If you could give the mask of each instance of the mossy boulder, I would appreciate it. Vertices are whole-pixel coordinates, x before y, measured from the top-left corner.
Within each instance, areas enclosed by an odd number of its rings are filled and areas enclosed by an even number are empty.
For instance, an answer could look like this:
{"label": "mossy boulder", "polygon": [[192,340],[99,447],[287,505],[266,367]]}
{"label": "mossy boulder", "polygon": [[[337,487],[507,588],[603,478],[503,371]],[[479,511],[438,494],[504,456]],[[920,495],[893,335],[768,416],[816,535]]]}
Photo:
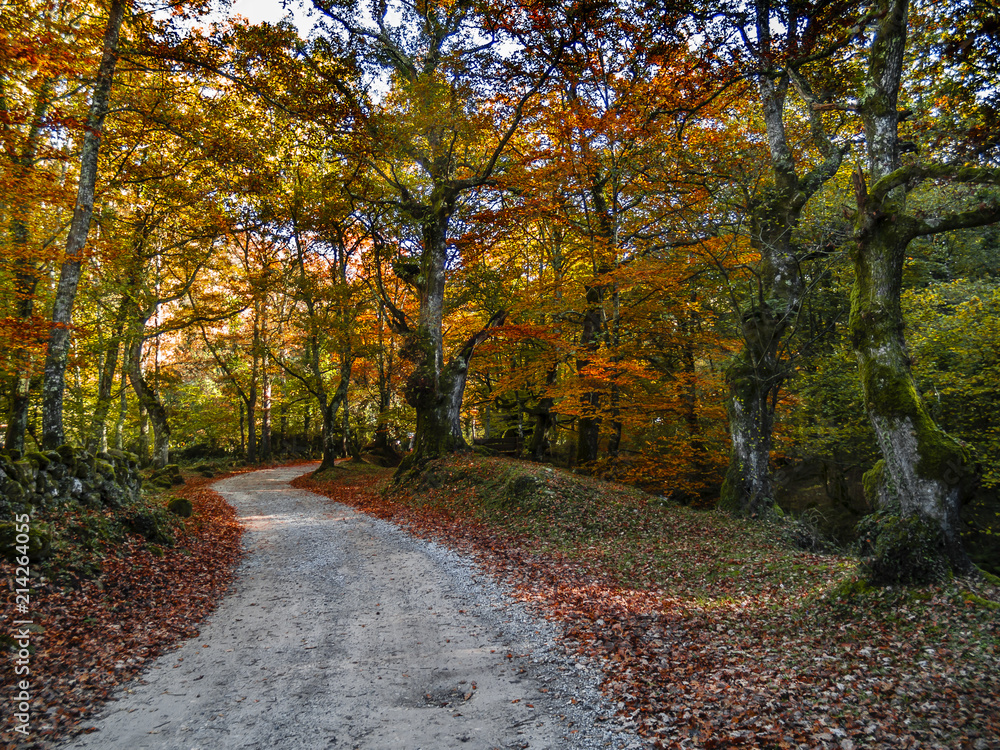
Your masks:
{"label": "mossy boulder", "polygon": [[866,517],[858,525],[859,540],[862,557],[862,572],[865,580],[874,585],[903,584],[919,584],[943,580],[948,575],[950,564],[945,552],[945,540],[939,527],[919,516],[902,516],[890,511],[881,511]]}
{"label": "mossy boulder", "polygon": [[154,470],[150,475],[150,481],[154,486],[165,489],[176,485],[183,484],[184,480],[181,474],[180,467],[176,464],[169,464],[160,469]]}
{"label": "mossy boulder", "polygon": [[123,520],[126,527],[133,532],[156,544],[172,545],[174,540],[171,532],[170,523],[166,515],[166,509],[160,508],[149,508],[140,506],[132,509],[126,513]]}
{"label": "mossy boulder", "polygon": [[167,509],[175,515],[184,518],[188,518],[192,516],[193,512],[193,506],[190,500],[180,497],[174,497],[167,505]]}
{"label": "mossy boulder", "polygon": [[105,460],[99,458],[94,461],[94,472],[112,481],[117,478],[115,468],[111,463]]}
{"label": "mossy boulder", "polygon": [[34,562],[47,558],[51,554],[53,534],[47,524],[35,521],[28,524],[28,532],[18,532],[18,524],[11,522],[0,522],[0,552],[8,560],[12,561],[21,554],[18,548],[24,540],[24,533],[27,537],[28,558]]}
{"label": "mossy boulder", "polygon": [[25,455],[25,459],[32,464],[38,469],[43,471],[47,469],[52,462],[48,456],[39,452],[30,452]]}
{"label": "mossy boulder", "polygon": [[72,446],[65,444],[57,448],[55,452],[61,457],[62,463],[68,466],[75,466],[77,459],[77,451]]}
{"label": "mossy boulder", "polygon": [[12,504],[21,503],[25,501],[28,493],[25,490],[22,484],[16,481],[8,481],[4,488],[3,493],[8,502]]}

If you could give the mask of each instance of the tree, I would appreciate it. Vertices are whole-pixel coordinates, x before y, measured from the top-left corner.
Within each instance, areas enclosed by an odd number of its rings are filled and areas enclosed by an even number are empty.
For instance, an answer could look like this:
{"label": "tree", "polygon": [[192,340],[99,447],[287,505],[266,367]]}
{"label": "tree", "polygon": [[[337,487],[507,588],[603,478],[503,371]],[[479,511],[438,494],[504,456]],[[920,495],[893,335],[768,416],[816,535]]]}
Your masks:
{"label": "tree", "polygon": [[[726,7],[720,23],[705,27],[736,60],[739,70],[719,63],[719,49],[711,45],[705,51],[707,65],[724,88],[712,92],[712,104],[703,115],[711,117],[731,97],[733,113],[719,113],[727,119],[747,105],[742,97],[753,97],[749,113],[762,132],[766,170],[755,184],[749,180],[736,186],[746,198],[740,210],[750,248],[759,260],[747,267],[752,273],[745,295],[732,294],[742,348],[727,366],[729,428],[731,437],[730,461],[722,491],[723,506],[755,517],[768,513],[775,502],[770,466],[778,394],[792,371],[790,341],[806,292],[804,265],[813,254],[799,236],[800,221],[807,204],[838,171],[850,144],[835,142],[830,134],[837,124],[823,113],[822,104],[840,84],[827,71],[833,66],[850,67],[842,54],[848,40],[838,33],[845,3],[812,4],[758,0]],[[744,175],[751,174],[744,157],[739,169]],[[745,76],[754,82],[755,92],[741,82]],[[726,37],[734,37],[740,41],[733,47]],[[706,129],[719,128],[709,120]],[[797,94],[798,107],[789,99]]]}
{"label": "tree", "polygon": [[903,267],[909,244],[916,238],[1000,221],[1000,201],[996,192],[972,195],[968,205],[956,207],[945,205],[919,215],[907,205],[907,195],[917,186],[930,180],[970,185],[1000,185],[1000,170],[911,160],[904,164],[899,127],[903,116],[899,104],[907,45],[909,0],[877,0],[872,7],[877,20],[869,50],[863,93],[850,107],[857,111],[864,129],[867,170],[856,169],[855,184],[857,244],[850,324],[866,406],[883,458],[866,477],[866,488],[883,514],[872,529],[874,554],[869,574],[878,581],[928,577],[940,573],[940,561],[961,573],[971,568],[960,538],[959,508],[976,477],[967,449],[937,426],[917,392],[904,335],[905,324],[900,303]]}
{"label": "tree", "polygon": [[0,44],[0,169],[0,218],[9,229],[0,266],[9,274],[10,287],[1,327],[4,375],[10,379],[5,448],[24,450],[28,425],[31,381],[43,356],[47,327],[39,310],[45,307],[47,288],[41,281],[65,227],[64,209],[73,200],[60,174],[70,157],[68,143],[53,135],[71,133],[74,121],[84,117],[79,111],[82,69],[91,64],[94,48],[100,45],[100,31],[86,19],[93,9],[83,4],[46,6],[28,0],[7,4],[0,20],[3,40]]}
{"label": "tree", "polygon": [[64,442],[62,415],[65,372],[69,347],[71,317],[83,263],[83,250],[90,230],[98,171],[98,157],[105,118],[107,114],[118,56],[119,36],[127,5],[127,0],[112,0],[104,36],[102,59],[98,70],[82,141],[78,190],[73,216],[66,242],[66,258],[61,267],[53,308],[43,384],[43,414],[42,445],[52,450]]}
{"label": "tree", "polygon": [[443,331],[451,222],[460,205],[460,199],[487,184],[503,166],[502,159],[531,102],[554,69],[574,30],[572,20],[565,35],[557,33],[527,56],[523,41],[507,56],[499,54],[501,41],[511,40],[479,6],[466,0],[443,4],[420,0],[392,6],[383,2],[376,7],[374,26],[364,20],[364,14],[325,0],[314,0],[315,7],[329,20],[328,40],[349,36],[349,51],[373,69],[384,71],[391,88],[379,106],[355,96],[355,108],[362,130],[363,148],[355,152],[385,191],[381,199],[413,225],[420,242],[415,257],[401,258],[397,267],[420,298],[417,321],[395,320],[409,338],[404,351],[415,366],[405,389],[406,400],[417,410],[415,449],[400,470],[466,445],[461,430],[460,410],[470,361],[477,347],[505,317],[505,311],[495,311],[482,329],[464,340],[446,362]]}

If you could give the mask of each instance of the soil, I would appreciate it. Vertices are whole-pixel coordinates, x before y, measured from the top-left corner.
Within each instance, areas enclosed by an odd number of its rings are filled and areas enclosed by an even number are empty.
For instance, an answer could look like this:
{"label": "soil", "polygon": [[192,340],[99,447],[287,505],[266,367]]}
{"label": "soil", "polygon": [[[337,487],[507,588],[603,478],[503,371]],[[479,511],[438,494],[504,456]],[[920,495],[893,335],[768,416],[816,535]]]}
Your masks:
{"label": "soil", "polygon": [[165,748],[186,750],[344,748],[396,750],[441,750],[447,748],[640,748],[645,744],[620,724],[598,689],[598,667],[567,655],[558,647],[555,627],[507,597],[502,588],[459,556],[437,545],[410,537],[398,528],[287,483],[313,466],[266,469],[225,479],[212,486],[237,509],[247,527],[245,555],[234,586],[196,638],[154,662],[142,678],[126,687],[92,722],[94,730],[61,747],[118,750]]}

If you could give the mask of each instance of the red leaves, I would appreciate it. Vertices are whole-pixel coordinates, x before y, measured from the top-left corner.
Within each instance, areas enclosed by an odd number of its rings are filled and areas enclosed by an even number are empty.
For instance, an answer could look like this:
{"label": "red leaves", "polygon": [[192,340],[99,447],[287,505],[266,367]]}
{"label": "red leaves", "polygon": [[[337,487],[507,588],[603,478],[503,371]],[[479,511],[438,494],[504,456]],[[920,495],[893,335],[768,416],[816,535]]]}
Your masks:
{"label": "red leaves", "polygon": [[[116,686],[132,678],[147,661],[170,649],[178,640],[198,635],[198,623],[209,613],[226,590],[239,557],[242,529],[232,508],[205,486],[210,479],[192,479],[175,491],[191,500],[196,510],[176,548],[163,550],[162,558],[133,535],[115,549],[106,549],[100,580],[84,582],[78,589],[61,590],[49,581],[36,584],[32,597],[31,620],[45,630],[31,639],[35,650],[30,659],[32,694],[31,744],[18,744],[9,719],[4,725],[0,740],[4,748],[36,747],[76,732],[81,721],[102,702],[110,698]],[[4,602],[4,621],[15,620],[12,603]],[[9,565],[3,562],[0,566],[10,581]]]}
{"label": "red leaves", "polygon": [[[483,568],[516,586],[514,594],[563,626],[565,648],[598,659],[605,667],[604,689],[626,721],[660,748],[879,748],[966,747],[984,750],[1000,747],[1000,685],[995,666],[1000,655],[996,609],[966,607],[966,599],[944,589],[913,597],[907,592],[874,592],[863,602],[846,605],[826,591],[852,568],[846,559],[796,553],[773,546],[764,531],[743,531],[723,516],[630,506],[616,495],[623,490],[606,484],[607,508],[600,514],[605,527],[599,543],[570,542],[571,555],[538,551],[578,518],[518,510],[518,518],[485,520],[471,486],[453,480],[469,461],[454,460],[444,489],[423,489],[415,497],[395,490],[390,501],[379,493],[371,476],[317,484],[305,476],[294,482],[474,556]],[[493,480],[494,464],[477,458],[474,469],[484,483]],[[681,551],[668,565],[662,555]],[[633,562],[625,571],[617,563],[623,558]],[[621,517],[635,517],[627,527]]]}

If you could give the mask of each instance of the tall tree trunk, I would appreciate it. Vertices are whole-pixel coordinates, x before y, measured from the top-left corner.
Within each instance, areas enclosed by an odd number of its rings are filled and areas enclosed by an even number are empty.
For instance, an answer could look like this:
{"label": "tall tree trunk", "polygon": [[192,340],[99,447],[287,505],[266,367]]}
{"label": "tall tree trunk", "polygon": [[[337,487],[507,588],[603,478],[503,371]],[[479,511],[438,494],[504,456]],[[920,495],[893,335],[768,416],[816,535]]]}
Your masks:
{"label": "tall tree trunk", "polygon": [[90,435],[88,439],[88,449],[94,452],[107,449],[107,418],[114,400],[114,390],[119,352],[129,305],[128,298],[123,297],[116,314],[112,336],[100,367],[98,381],[98,394],[91,423]]}
{"label": "tall tree trunk", "polygon": [[98,155],[104,121],[108,108],[113,79],[118,56],[119,35],[126,7],[126,0],[112,0],[104,39],[103,52],[85,128],[81,153],[81,164],[76,204],[66,244],[66,259],[62,264],[54,302],[43,386],[42,443],[45,448],[54,449],[64,442],[62,417],[65,371],[69,349],[71,317],[81,273],[84,247],[89,233],[93,209],[98,166]]}
{"label": "tall tree trunk", "polygon": [[[547,436],[548,432],[556,422],[551,411],[556,401],[552,397],[542,396],[535,411],[535,422],[527,451],[528,456],[533,460],[540,461],[544,459],[548,443]],[[556,382],[558,370],[557,364],[553,362],[546,375],[546,386],[550,387]],[[488,404],[487,406],[487,420],[488,418]]]}
{"label": "tall tree trunk", "polygon": [[[597,461],[598,455],[601,418],[599,412],[601,404],[600,393],[595,390],[589,390],[581,397],[584,412],[578,421],[578,431],[576,463],[582,467]],[[583,327],[581,335],[581,350],[584,354],[577,359],[578,377],[586,378],[585,370],[590,361],[586,353],[596,351],[598,347],[603,325],[603,304],[604,286],[591,285],[586,288],[587,309],[584,314]]]}
{"label": "tall tree trunk", "polygon": [[901,166],[898,132],[898,97],[906,45],[908,0],[878,0],[878,25],[872,42],[863,97],[859,108],[866,138],[868,174],[872,185],[870,195],[865,177],[859,168],[854,177],[857,202],[857,247],[850,324],[866,406],[884,459],[865,477],[866,492],[885,516],[874,533],[874,558],[869,562],[872,579],[889,581],[931,578],[942,573],[927,557],[931,557],[962,573],[972,567],[960,541],[959,504],[977,477],[964,449],[934,423],[916,389],[903,334],[905,325],[900,303],[903,267],[908,244],[914,237],[966,226],[977,226],[1000,219],[1000,201],[980,210],[927,220],[906,215],[906,185],[920,176],[949,176],[965,182],[1000,182],[994,170],[964,169],[964,176],[948,167],[916,166],[909,175]]}
{"label": "tall tree trunk", "polygon": [[[818,112],[811,109],[815,99],[808,83],[790,66],[786,69],[773,68],[771,3],[758,0],[755,5],[759,63],[770,69],[758,76],[758,88],[774,183],[752,201],[749,207],[750,244],[761,256],[757,291],[740,317],[743,348],[726,369],[729,392],[727,407],[731,440],[730,464],[722,487],[722,506],[754,517],[771,512],[774,495],[770,464],[775,414],[779,392],[790,371],[787,354],[782,353],[805,293],[798,252],[792,238],[806,203],[839,169],[845,151],[830,142]],[[792,83],[810,110],[812,144],[823,154],[823,161],[803,177],[799,176],[784,124],[784,108],[789,87]]]}
{"label": "tall tree trunk", "polygon": [[[577,362],[578,376],[586,378],[585,370],[590,361],[588,354],[598,350],[601,338],[607,336],[605,302],[609,286],[602,278],[612,270],[612,264],[608,260],[609,254],[613,257],[616,252],[616,219],[604,191],[612,176],[594,173],[591,177],[590,193],[597,222],[593,239],[598,253],[606,256],[594,262],[593,271],[596,278],[585,287],[586,301],[581,338],[581,350],[586,353]],[[596,389],[585,392],[582,398],[584,413],[578,421],[578,438],[576,464],[585,466],[598,460],[601,423],[602,394]],[[590,155],[590,145],[585,140],[582,147],[586,155]]]}
{"label": "tall tree trunk", "polygon": [[266,362],[265,363],[262,387],[260,457],[264,461],[268,461],[272,458],[271,429],[271,384],[267,373]]}
{"label": "tall tree trunk", "polygon": [[464,446],[464,440],[455,445],[452,424],[456,407],[452,400],[464,392],[464,388],[457,390],[443,371],[443,320],[447,239],[448,225],[455,206],[455,195],[437,187],[429,208],[424,207],[412,217],[423,224],[423,249],[418,280],[410,280],[418,289],[420,305],[416,330],[410,334],[403,354],[415,364],[406,384],[404,394],[407,401],[417,411],[413,451],[400,466],[399,475],[410,468]]}
{"label": "tall tree trunk", "polygon": [[[39,273],[29,248],[30,233],[28,220],[32,210],[30,204],[11,208],[10,230],[13,262],[13,286],[16,300],[15,309],[16,316],[25,326],[29,325],[34,314],[34,305]],[[16,349],[12,358],[16,369],[12,379],[11,396],[5,440],[5,448],[23,451],[29,417],[31,380],[33,365],[33,358],[29,349],[22,346]],[[46,80],[41,87],[34,107],[32,123],[24,146],[15,164],[16,171],[27,180],[29,174],[33,173],[43,128],[43,123],[50,106],[54,81]]]}
{"label": "tall tree trunk", "polygon": [[145,326],[151,316],[151,312],[136,320],[131,339],[129,357],[129,379],[138,401],[148,418],[153,428],[154,440],[152,455],[152,465],[160,469],[169,463],[169,450],[170,430],[165,409],[156,392],[147,382],[142,371],[142,354]]}
{"label": "tall tree trunk", "polygon": [[288,405],[286,401],[282,400],[279,409],[279,452],[283,455],[288,453],[287,431],[288,427]]}
{"label": "tall tree trunk", "polygon": [[112,445],[117,450],[124,450],[124,427],[127,415],[128,404],[127,393],[127,368],[123,367],[120,380],[119,405],[119,409],[113,432]]}
{"label": "tall tree trunk", "polygon": [[[141,465],[148,466],[151,461],[149,439],[149,419],[147,410],[140,399],[137,399],[138,405],[138,429],[137,444],[139,457]],[[131,368],[127,366],[126,371],[130,372]]]}
{"label": "tall tree trunk", "polygon": [[247,427],[247,441],[245,458],[250,463],[257,463],[258,459],[258,442],[256,418],[256,408],[258,396],[257,390],[256,373],[255,373],[249,388],[246,401]]}

